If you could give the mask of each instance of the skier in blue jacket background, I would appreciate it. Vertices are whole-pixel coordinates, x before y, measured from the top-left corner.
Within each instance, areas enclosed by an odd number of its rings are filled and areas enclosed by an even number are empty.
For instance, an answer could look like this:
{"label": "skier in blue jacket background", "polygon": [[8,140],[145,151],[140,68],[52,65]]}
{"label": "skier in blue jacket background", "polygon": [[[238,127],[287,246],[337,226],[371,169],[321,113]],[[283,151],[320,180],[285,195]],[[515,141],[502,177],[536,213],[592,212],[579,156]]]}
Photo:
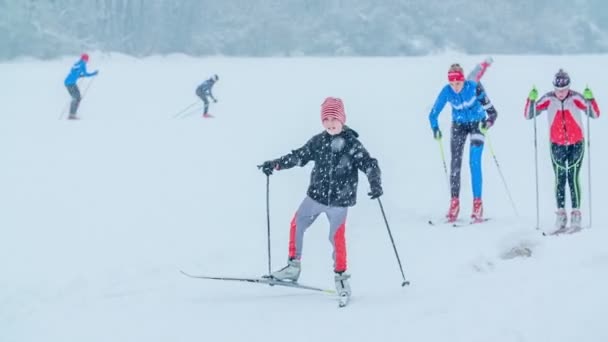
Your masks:
{"label": "skier in blue jacket background", "polygon": [[460,174],[462,162],[462,157],[467,136],[471,136],[469,157],[472,181],[473,199],[473,209],[471,217],[473,222],[483,222],[482,187],[482,156],[485,134],[494,123],[497,117],[497,112],[487,96],[481,83],[471,80],[465,80],[463,69],[459,64],[452,64],[448,72],[448,84],[441,90],[429,115],[430,123],[434,138],[438,140],[442,138],[442,134],[439,128],[438,117],[446,104],[450,102],[452,109],[451,147],[451,169],[450,176],[451,198],[450,207],[446,217],[449,222],[453,222],[457,219],[460,208],[459,196],[460,190]]}
{"label": "skier in blue jacket background", "polygon": [[64,84],[72,98],[71,105],[70,103],[69,119],[77,119],[76,115],[81,98],[80,90],[77,85],[78,79],[82,77],[90,77],[98,75],[98,70],[91,73],[87,72],[86,65],[89,60],[89,54],[83,53],[80,58],[72,67],[69,73],[65,79]]}

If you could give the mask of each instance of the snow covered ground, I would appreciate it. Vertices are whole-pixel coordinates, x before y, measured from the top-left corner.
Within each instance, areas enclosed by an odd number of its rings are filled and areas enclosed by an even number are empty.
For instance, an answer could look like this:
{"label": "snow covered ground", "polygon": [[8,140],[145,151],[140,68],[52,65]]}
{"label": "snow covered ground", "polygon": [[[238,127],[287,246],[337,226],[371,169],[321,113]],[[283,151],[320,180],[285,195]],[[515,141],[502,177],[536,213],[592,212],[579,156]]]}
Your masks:
{"label": "snow covered ground", "polygon": [[[551,89],[552,76],[560,66],[570,72],[575,90],[589,84],[605,112],[608,108],[608,87],[602,67],[607,56],[494,56],[495,62],[484,78],[484,85],[500,115],[489,136],[521,217],[515,215],[488,148],[484,154],[484,195],[487,224],[467,228],[429,227],[428,219],[443,216],[448,206],[447,186],[437,145],[428,126],[427,114],[445,80],[449,64],[460,61],[468,71],[485,56],[447,55],[415,58],[269,59],[197,59],[181,56],[136,59],[120,55],[92,54],[89,70],[101,69],[81,104],[81,121],[57,120],[69,99],[62,82],[74,58],[45,62],[28,60],[0,63],[0,159],[0,342],[126,341],[389,341],[512,342],[607,341],[608,289],[608,212],[602,210],[606,203],[608,164],[604,157],[608,142],[606,117],[592,122],[593,227],[577,235],[546,238],[535,229],[533,124],[522,117],[525,98],[533,83],[543,92]],[[266,178],[255,165],[288,152],[321,130],[318,107],[327,95],[344,98],[349,125],[360,133],[362,142],[381,164],[385,194],[382,199],[410,286],[401,289],[401,276],[377,202],[367,199],[368,184],[363,176],[358,205],[349,212],[347,239],[353,299],[349,307],[338,310],[335,298],[317,293],[262,285],[193,280],[180,275],[179,270],[212,275],[257,276],[267,271],[265,198]],[[273,269],[285,264],[289,222],[306,191],[311,165],[274,174],[270,180]],[[322,287],[334,287],[326,218],[322,217],[307,231],[301,282]],[[549,159],[547,121],[543,115],[538,122],[540,180],[541,226],[548,229],[554,220],[553,177]],[[214,72],[221,77],[213,92],[220,101],[210,108],[216,119],[201,119],[199,113],[178,120],[171,117],[196,99],[193,88]],[[472,203],[468,167],[465,159],[461,200],[463,218],[469,215]],[[581,177],[584,185],[584,222],[589,222],[587,160]],[[449,135],[449,109],[440,116],[443,132]],[[532,252],[527,258],[513,251]]]}

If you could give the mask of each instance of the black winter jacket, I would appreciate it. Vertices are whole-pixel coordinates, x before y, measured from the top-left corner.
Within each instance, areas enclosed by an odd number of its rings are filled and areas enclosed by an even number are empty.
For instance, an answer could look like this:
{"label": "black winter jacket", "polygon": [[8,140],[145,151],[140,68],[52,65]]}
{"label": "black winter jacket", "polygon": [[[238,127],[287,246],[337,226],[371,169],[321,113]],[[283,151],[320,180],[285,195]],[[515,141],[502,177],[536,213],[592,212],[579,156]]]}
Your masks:
{"label": "black winter jacket", "polygon": [[365,173],[372,188],[381,188],[381,172],[376,159],[372,158],[366,149],[358,139],[358,133],[346,126],[340,134],[332,136],[325,131],[312,137],[305,145],[274,161],[278,170],[291,168],[295,166],[304,166],[311,161],[315,161],[308,190],[307,195],[318,202],[329,206],[348,207],[356,204],[358,177],[359,170]]}

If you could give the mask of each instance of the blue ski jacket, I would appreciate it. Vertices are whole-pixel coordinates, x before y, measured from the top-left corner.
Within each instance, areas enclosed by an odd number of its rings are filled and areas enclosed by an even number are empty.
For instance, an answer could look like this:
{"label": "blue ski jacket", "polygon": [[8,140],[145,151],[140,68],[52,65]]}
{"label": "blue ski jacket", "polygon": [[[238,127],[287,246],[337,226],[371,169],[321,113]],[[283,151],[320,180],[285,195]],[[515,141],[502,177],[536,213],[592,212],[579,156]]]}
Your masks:
{"label": "blue ski jacket", "polygon": [[486,110],[491,108],[494,111],[493,107],[486,95],[484,90],[480,83],[470,80],[466,80],[460,93],[456,93],[449,84],[442,89],[437,98],[429,115],[430,124],[432,129],[438,128],[438,117],[448,101],[452,107],[452,121],[456,123],[461,123],[478,122],[486,119]]}
{"label": "blue ski jacket", "polygon": [[75,85],[78,79],[82,77],[89,77],[97,75],[97,71],[90,73],[86,70],[86,63],[84,60],[80,59],[73,65],[69,73],[65,79],[64,83],[66,86]]}

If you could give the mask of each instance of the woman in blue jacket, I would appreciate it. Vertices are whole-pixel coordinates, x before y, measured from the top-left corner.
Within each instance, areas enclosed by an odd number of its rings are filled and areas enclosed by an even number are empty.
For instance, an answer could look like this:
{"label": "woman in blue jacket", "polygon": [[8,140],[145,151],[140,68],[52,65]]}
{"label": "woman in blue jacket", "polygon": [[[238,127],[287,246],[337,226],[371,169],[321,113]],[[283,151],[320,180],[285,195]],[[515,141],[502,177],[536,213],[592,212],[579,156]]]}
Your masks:
{"label": "woman in blue jacket", "polygon": [[482,172],[481,159],[486,131],[493,125],[497,117],[497,112],[487,96],[481,83],[470,80],[465,80],[463,69],[459,64],[452,64],[448,71],[448,84],[441,90],[429,115],[430,124],[435,139],[441,139],[442,134],[439,128],[438,117],[447,103],[451,103],[452,111],[451,148],[451,171],[450,176],[451,198],[450,207],[446,216],[448,221],[453,222],[457,219],[460,209],[459,195],[460,191],[460,175],[463,151],[467,136],[470,135],[470,153],[469,157],[471,170],[473,197],[473,209],[471,217],[473,222],[483,222],[482,187]]}
{"label": "woman in blue jacket", "polygon": [[77,119],[76,115],[79,104],[81,100],[81,95],[77,83],[78,79],[82,77],[90,77],[98,75],[98,71],[96,71],[89,73],[86,68],[86,63],[88,63],[89,57],[87,53],[83,53],[80,58],[72,67],[69,73],[64,81],[64,84],[72,98],[70,106],[69,119]]}

